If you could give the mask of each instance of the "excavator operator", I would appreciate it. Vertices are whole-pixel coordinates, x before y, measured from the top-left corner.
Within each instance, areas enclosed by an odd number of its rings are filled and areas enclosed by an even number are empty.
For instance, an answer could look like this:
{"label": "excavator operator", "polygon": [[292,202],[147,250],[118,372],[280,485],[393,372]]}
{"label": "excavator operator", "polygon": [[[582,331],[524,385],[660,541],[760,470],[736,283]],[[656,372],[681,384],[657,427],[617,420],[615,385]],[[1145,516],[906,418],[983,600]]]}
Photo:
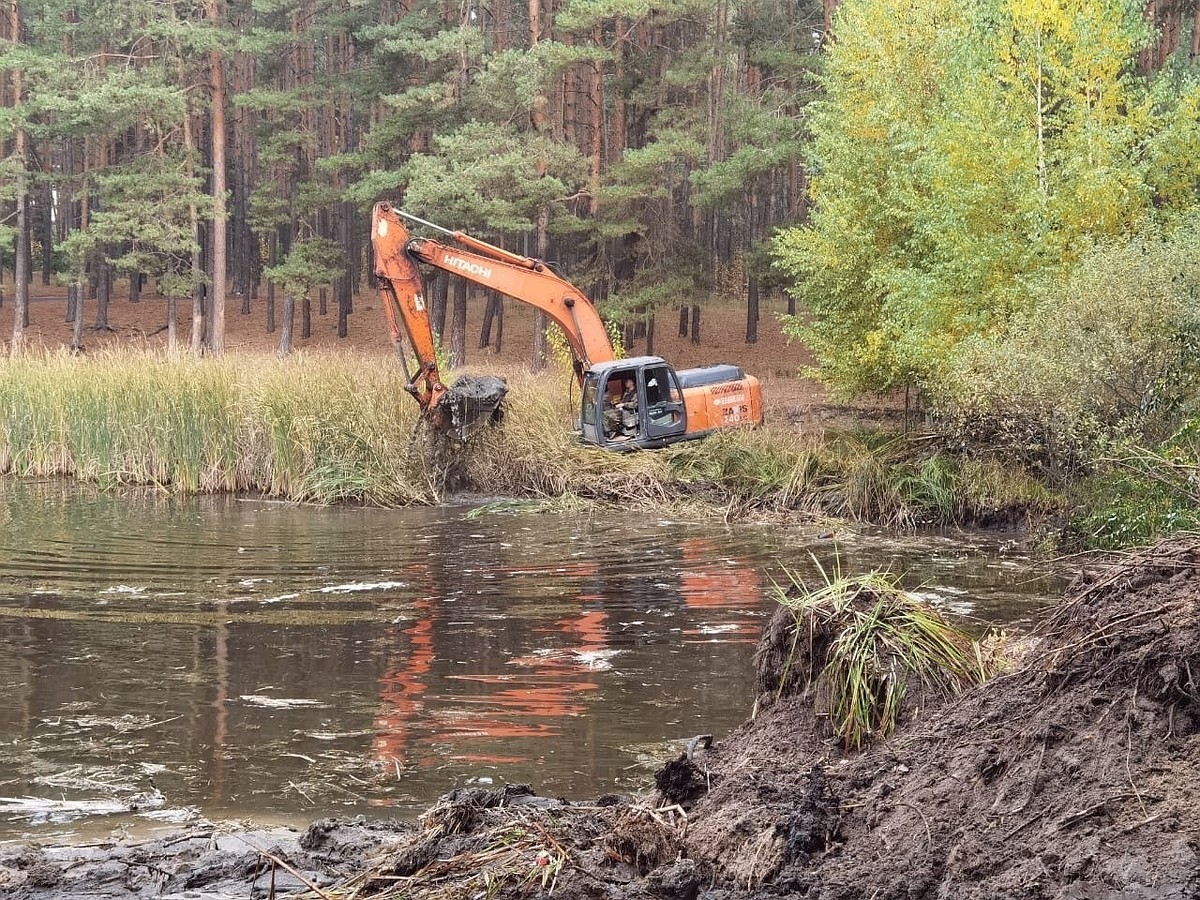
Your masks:
{"label": "excavator operator", "polygon": [[622,391],[619,396],[609,394],[607,402],[607,408],[604,414],[606,435],[610,438],[620,435],[626,437],[636,437],[638,430],[638,400],[635,379],[627,375],[623,380]]}

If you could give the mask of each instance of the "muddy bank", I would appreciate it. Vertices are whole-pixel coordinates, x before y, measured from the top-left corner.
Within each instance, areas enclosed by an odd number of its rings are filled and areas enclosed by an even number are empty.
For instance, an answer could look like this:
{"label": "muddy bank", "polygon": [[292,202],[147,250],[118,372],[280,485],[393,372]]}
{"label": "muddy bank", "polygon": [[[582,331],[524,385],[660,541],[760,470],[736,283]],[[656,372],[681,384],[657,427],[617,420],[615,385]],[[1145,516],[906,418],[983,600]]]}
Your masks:
{"label": "muddy bank", "polygon": [[[142,845],[69,849],[7,848],[0,852],[0,891],[29,898],[169,896],[200,897],[433,897],[726,898],[765,896],[822,898],[1014,898],[1183,900],[1200,896],[1200,822],[1194,813],[1200,782],[1200,537],[1170,541],[1077,579],[1054,614],[1036,629],[1034,645],[1017,668],[947,702],[925,697],[891,737],[858,754],[840,751],[802,678],[792,678],[783,692],[764,670],[758,715],[715,748],[701,742],[665,767],[645,796],[572,803],[534,796],[528,788],[458,791],[410,826],[323,822],[302,833],[285,832],[212,838],[207,831]],[[777,654],[763,652],[764,669],[778,664]]]}
{"label": "muddy bank", "polygon": [[828,898],[1192,898],[1200,895],[1200,821],[1193,815],[1200,777],[1200,633],[1200,540],[1192,538],[1162,544],[1111,567],[1080,576],[1068,591],[1063,604],[1035,630],[1036,643],[1016,669],[946,704],[868,752],[847,757],[822,744],[822,730],[802,696],[775,705],[727,740],[711,767],[718,783],[693,812],[686,848],[722,883],[798,896]]}

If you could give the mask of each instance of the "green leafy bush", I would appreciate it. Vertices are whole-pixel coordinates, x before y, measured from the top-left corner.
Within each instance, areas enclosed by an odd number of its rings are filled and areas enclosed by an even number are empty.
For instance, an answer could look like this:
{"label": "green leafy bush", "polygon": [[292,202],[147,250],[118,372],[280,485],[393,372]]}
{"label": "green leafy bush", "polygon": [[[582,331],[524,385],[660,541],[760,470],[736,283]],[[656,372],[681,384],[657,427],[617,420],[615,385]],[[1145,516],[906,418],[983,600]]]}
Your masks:
{"label": "green leafy bush", "polygon": [[1179,531],[1200,529],[1200,419],[1193,419],[1154,450],[1131,446],[1124,448],[1120,454],[1105,459],[1102,471],[1082,482],[1077,489],[1078,507],[1067,528],[1067,540],[1087,548],[1110,549],[1149,544],[1159,538]]}
{"label": "green leafy bush", "polygon": [[933,399],[951,433],[966,450],[984,446],[998,449],[1056,480],[1093,472],[1097,459],[1120,439],[1152,445],[1174,432],[1200,405],[1200,261],[1200,228],[1193,222],[1164,237],[1152,232],[1127,243],[1096,246],[1068,276],[1044,290],[1035,310],[1021,317],[1002,338],[976,337],[962,346],[941,395]]}

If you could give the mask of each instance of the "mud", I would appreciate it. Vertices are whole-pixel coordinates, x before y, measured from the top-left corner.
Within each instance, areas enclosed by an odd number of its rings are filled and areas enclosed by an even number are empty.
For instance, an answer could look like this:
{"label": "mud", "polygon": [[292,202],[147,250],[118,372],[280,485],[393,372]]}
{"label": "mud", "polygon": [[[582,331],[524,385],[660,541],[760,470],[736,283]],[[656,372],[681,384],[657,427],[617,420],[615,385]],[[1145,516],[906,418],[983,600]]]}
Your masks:
{"label": "mud", "polygon": [[460,443],[477,433],[489,424],[497,424],[503,419],[502,404],[508,390],[507,382],[499,376],[464,375],[457,379],[438,402],[444,414],[447,435]]}
{"label": "mud", "polygon": [[[954,699],[922,706],[888,740],[859,753],[846,753],[829,738],[804,689],[781,693],[721,744],[705,750],[702,741],[670,763],[644,796],[575,802],[539,797],[526,787],[454,792],[412,826],[320,821],[304,833],[192,834],[147,844],[84,848],[8,848],[0,852],[0,891],[21,897],[261,897],[274,896],[337,897],[464,897],[667,898],[717,900],[769,896],[828,900],[924,898],[1042,898],[1058,900],[1184,900],[1200,896],[1200,820],[1195,815],[1200,773],[1200,537],[1170,541],[1077,578],[1059,607],[1035,631],[1031,648],[1013,670]],[[768,632],[759,663],[775,664]],[[762,671],[760,686],[774,686],[770,671]]]}

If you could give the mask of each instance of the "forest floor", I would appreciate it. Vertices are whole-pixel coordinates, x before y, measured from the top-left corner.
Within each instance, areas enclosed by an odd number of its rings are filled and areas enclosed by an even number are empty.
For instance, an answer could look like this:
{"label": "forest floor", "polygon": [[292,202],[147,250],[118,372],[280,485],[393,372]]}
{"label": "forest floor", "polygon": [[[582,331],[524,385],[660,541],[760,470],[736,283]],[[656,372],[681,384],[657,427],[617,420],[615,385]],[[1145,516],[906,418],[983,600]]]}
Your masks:
{"label": "forest floor", "polygon": [[602,797],[581,803],[538,797],[527,787],[461,789],[445,797],[416,824],[319,821],[302,833],[196,831],[150,842],[73,848],[0,847],[0,890],[33,900],[102,897],[238,898],[282,896],[346,900],[351,897],[504,898],[731,900],[754,897],[895,900],[902,898],[1105,900],[1191,900],[1200,895],[1200,820],[1194,815],[1200,772],[1200,536],[1189,536],[1087,570],[1032,634],[1024,653],[1009,671],[949,702],[928,698],[891,737],[860,753],[846,753],[832,741],[807,677],[781,677],[778,641],[790,641],[787,613],[778,614],[756,653],[760,691],[755,714],[721,744],[669,760],[641,797]]}
{"label": "forest floor", "polygon": [[[811,430],[838,424],[901,420],[904,401],[865,401],[848,404],[832,402],[818,382],[801,374],[814,361],[805,347],[785,337],[779,317],[787,308],[779,299],[763,301],[756,344],[746,344],[746,308],[736,305],[703,306],[700,343],[679,334],[678,310],[670,310],[657,318],[653,352],[680,368],[717,363],[735,363],[761,379],[768,418]],[[120,282],[108,309],[109,331],[95,330],[96,307],[93,300],[85,304],[84,348],[88,353],[107,348],[163,350],[166,346],[166,300],[146,293],[135,303],[128,301],[126,283]],[[360,293],[349,318],[347,339],[338,339],[336,309],[331,303],[325,316],[320,315],[317,299],[312,301],[312,331],[309,338],[301,337],[300,310],[296,313],[294,350],[303,353],[361,353],[384,356],[393,352],[388,328],[377,295]],[[507,372],[527,368],[533,342],[534,310],[512,300],[504,303],[502,350],[479,347],[483,320],[482,299],[469,302],[466,327],[467,365],[470,370]],[[27,340],[34,349],[54,350],[71,346],[72,325],[66,321],[66,288],[33,284]],[[230,297],[226,312],[227,349],[234,353],[268,355],[276,352],[280,332],[267,333],[264,299],[254,299],[250,315],[241,314],[241,297]],[[12,284],[0,285],[0,349],[12,335]],[[190,303],[178,304],[177,333],[180,344],[186,346],[190,337]],[[627,355],[646,352],[645,340],[639,340]],[[277,317],[283,305],[277,302]]]}

